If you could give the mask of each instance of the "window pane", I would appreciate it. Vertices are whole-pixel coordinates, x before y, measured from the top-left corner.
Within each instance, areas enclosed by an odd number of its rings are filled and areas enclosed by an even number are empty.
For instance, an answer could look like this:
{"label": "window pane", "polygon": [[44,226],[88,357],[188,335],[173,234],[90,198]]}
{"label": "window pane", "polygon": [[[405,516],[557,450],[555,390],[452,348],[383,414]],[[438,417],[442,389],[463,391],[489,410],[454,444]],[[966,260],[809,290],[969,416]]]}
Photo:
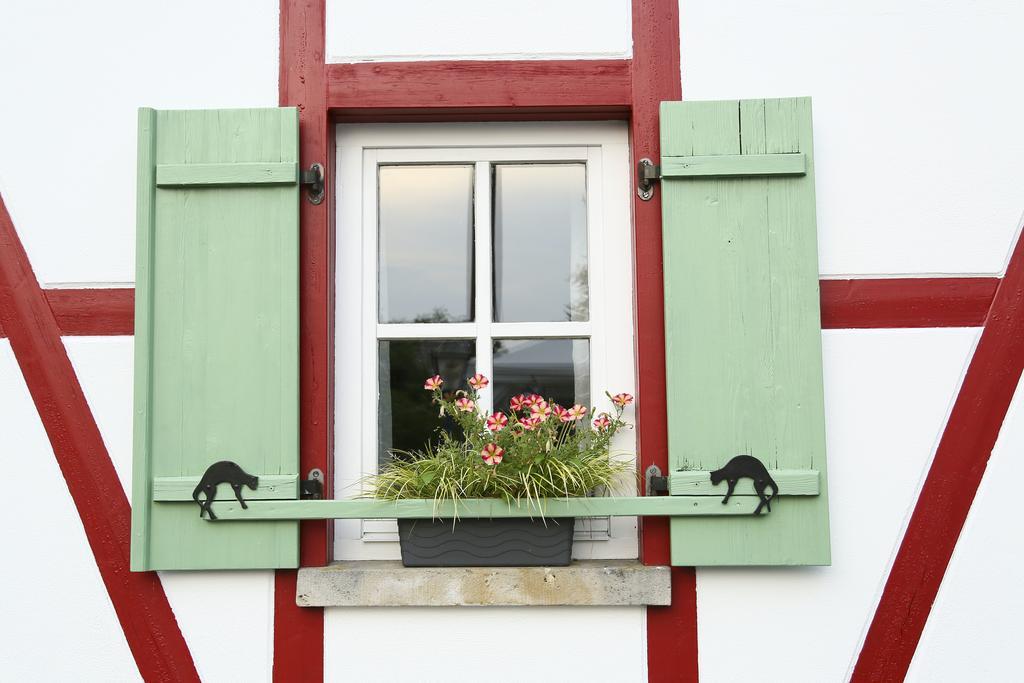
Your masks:
{"label": "window pane", "polygon": [[410,451],[423,449],[441,426],[452,431],[456,426],[447,418],[447,424],[438,417],[438,408],[430,400],[430,394],[422,387],[426,378],[439,373],[445,380],[444,392],[466,389],[466,379],[475,372],[475,340],[380,340],[378,362],[378,407],[379,435],[378,463],[383,464],[390,460],[392,450]]}
{"label": "window pane", "polygon": [[587,250],[586,181],[585,164],[537,165],[502,165],[495,166],[494,246],[494,292],[495,320],[505,322],[585,321],[589,319]]}
{"label": "window pane", "polygon": [[383,323],[426,322],[465,322],[473,320],[473,166],[380,166],[379,171],[379,321]]}
{"label": "window pane", "polygon": [[570,406],[576,403],[590,405],[590,389],[589,339],[563,339],[529,340],[495,340],[493,346],[494,380],[494,404],[496,410],[508,411],[510,400],[514,395],[535,393],[550,399],[563,406]]}

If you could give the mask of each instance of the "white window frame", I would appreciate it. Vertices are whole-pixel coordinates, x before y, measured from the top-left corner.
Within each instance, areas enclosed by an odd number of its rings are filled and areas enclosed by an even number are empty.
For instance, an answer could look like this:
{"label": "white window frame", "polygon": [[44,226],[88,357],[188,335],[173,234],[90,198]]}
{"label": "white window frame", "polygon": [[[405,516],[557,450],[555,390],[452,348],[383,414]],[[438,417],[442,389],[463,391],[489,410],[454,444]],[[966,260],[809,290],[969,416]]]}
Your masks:
{"label": "white window frame", "polygon": [[[628,134],[625,122],[564,122],[401,124],[346,124],[337,126],[336,190],[337,194],[335,360],[335,498],[350,498],[359,495],[365,475],[377,468],[378,339],[476,339],[476,370],[493,378],[491,338],[590,338],[591,404],[610,409],[604,390],[635,392],[633,261]],[[399,163],[474,164],[475,320],[469,323],[378,324],[377,285],[377,199],[378,165]],[[588,321],[537,323],[491,322],[491,164],[503,162],[582,162],[586,164],[589,295],[590,313]],[[636,517],[611,517],[578,521],[573,555],[578,559],[636,558],[638,546]],[[395,520],[336,520],[335,525],[335,560],[382,560],[399,558]],[[636,454],[635,430],[617,434],[612,448],[619,454]],[[492,397],[490,387],[481,392],[481,406],[489,408]]]}

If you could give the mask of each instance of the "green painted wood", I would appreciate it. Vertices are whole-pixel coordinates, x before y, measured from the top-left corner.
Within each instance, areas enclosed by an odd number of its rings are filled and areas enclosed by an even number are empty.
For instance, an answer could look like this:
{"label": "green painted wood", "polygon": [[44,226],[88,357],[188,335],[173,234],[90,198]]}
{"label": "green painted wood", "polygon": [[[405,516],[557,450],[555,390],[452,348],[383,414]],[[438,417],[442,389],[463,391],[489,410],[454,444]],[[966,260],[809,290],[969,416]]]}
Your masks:
{"label": "green painted wood", "polygon": [[154,503],[154,482],[170,477],[197,478],[216,460],[235,460],[247,471],[267,476],[298,477],[298,184],[156,188],[156,168],[162,165],[237,164],[298,164],[298,114],[295,108],[270,109],[140,112],[138,267],[136,287],[136,374],[132,570],[296,567],[298,563],[298,523],[289,521],[269,521],[235,529],[210,525],[201,519],[194,503]]}
{"label": "green painted wood", "polygon": [[281,162],[279,163],[161,164],[156,167],[156,183],[158,187],[252,185],[253,184],[293,184],[298,182],[298,162]]}
{"label": "green painted wood", "polygon": [[[544,499],[516,506],[497,499],[467,499],[454,505],[449,501],[441,503],[428,499],[389,501],[363,499],[276,501],[253,501],[245,510],[235,501],[225,499],[212,504],[216,515],[223,520],[255,520],[413,518],[467,518],[628,516],[751,516],[758,500],[747,496],[735,497],[725,504],[719,499],[706,496],[652,496],[648,497],[609,497]],[[161,503],[160,506],[178,506],[180,503]]]}
{"label": "green painted wood", "polygon": [[806,173],[806,156],[801,153],[787,153],[789,154],[710,155],[674,157],[662,155],[661,164],[661,174],[663,178],[741,176],[780,175],[802,175]]}
{"label": "green painted wood", "polygon": [[830,563],[812,139],[809,98],[709,102],[664,102],[661,108],[661,150],[667,158],[802,153],[806,159],[806,175],[669,179],[662,180],[668,426],[670,469],[718,469],[736,454],[753,454],[774,470],[818,470],[820,495],[783,497],[763,519],[736,517],[671,520],[672,564],[687,566],[726,565],[821,565]]}
{"label": "green painted wood", "polygon": [[[723,497],[727,491],[727,483],[723,482],[716,486],[711,484],[709,471],[680,471],[669,474],[669,491],[671,495],[702,495]],[[792,495],[815,496],[820,494],[819,473],[813,470],[770,470],[769,473],[779,486],[778,495],[794,496]],[[733,496],[751,496],[756,495],[751,479],[741,479],[735,488]]]}
{"label": "green painted wood", "polygon": [[152,345],[151,285],[152,247],[155,222],[155,164],[156,112],[149,108],[139,108],[138,115],[136,268],[134,331],[134,362],[132,503],[131,520],[130,567],[132,572],[147,569],[150,546],[150,501],[152,497],[151,430],[147,417],[151,400],[152,367],[150,353]]}
{"label": "green painted wood", "polygon": [[[298,475],[277,475],[257,474],[259,481],[258,487],[255,491],[243,486],[243,499],[248,500],[276,500],[283,499],[290,500],[297,499],[299,492]],[[152,497],[153,501],[189,501],[194,503],[192,495],[200,479],[199,475],[184,477],[158,477],[153,480]],[[215,498],[221,500],[234,498],[234,492],[228,484],[224,483],[218,486]],[[205,498],[200,494],[200,500]]]}

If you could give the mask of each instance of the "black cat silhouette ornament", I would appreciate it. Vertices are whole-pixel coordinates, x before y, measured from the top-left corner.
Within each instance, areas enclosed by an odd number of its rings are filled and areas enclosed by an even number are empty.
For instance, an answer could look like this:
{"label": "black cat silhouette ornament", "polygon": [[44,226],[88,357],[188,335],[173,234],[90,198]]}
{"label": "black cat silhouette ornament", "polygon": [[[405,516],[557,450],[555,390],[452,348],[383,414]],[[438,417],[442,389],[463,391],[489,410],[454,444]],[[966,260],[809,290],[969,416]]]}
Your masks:
{"label": "black cat silhouette ornament", "polygon": [[[216,520],[217,518],[210,506],[215,498],[218,485],[222,483],[228,483],[234,491],[236,497],[243,509],[247,509],[241,490],[243,485],[255,491],[258,487],[258,477],[248,474],[238,465],[231,461],[219,461],[209,466],[191,495],[200,508],[200,517],[206,512],[210,520]],[[199,501],[200,492],[205,493],[205,500]]]}
{"label": "black cat silhouette ornament", "polygon": [[[726,504],[733,494],[738,480],[745,477],[753,480],[755,490],[760,500],[759,504],[753,514],[758,516],[764,507],[771,513],[770,500],[778,495],[778,486],[769,474],[763,463],[758,459],[749,455],[739,455],[734,457],[721,468],[710,473],[710,479],[713,485],[717,486],[723,480],[728,481],[728,490],[721,503]],[[771,496],[765,496],[765,489],[770,486],[772,490]]]}

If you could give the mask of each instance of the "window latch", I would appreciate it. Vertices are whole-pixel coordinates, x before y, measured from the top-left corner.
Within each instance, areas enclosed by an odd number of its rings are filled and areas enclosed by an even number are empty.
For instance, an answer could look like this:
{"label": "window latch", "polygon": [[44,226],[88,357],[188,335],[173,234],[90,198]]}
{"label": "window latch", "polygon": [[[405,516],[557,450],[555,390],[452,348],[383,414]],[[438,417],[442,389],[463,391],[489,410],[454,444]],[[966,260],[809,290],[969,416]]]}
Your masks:
{"label": "window latch", "polygon": [[637,194],[640,199],[644,201],[649,201],[653,196],[654,189],[653,184],[661,178],[661,167],[655,164],[648,158],[643,158],[637,162],[637,170],[636,174],[637,182]]}
{"label": "window latch", "polygon": [[307,199],[311,204],[318,205],[322,203],[325,195],[325,170],[323,165],[319,163],[313,163],[309,169],[301,172],[300,177],[300,184],[304,186],[308,186],[307,193]]}

